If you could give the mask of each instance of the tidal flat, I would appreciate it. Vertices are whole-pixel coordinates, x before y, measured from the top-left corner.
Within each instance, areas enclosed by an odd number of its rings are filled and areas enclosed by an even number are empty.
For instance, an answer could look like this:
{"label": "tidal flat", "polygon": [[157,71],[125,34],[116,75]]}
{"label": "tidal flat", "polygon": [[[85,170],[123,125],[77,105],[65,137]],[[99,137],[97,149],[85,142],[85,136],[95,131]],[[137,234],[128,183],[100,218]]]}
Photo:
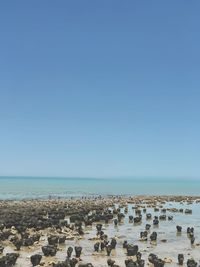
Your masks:
{"label": "tidal flat", "polygon": [[87,197],[67,199],[29,200],[12,201],[6,200],[0,201],[0,266],[29,267],[33,266],[56,267],[100,267],[109,266],[113,267],[154,266],[198,266],[200,262],[200,196],[138,196],[128,197],[116,196],[100,197]]}

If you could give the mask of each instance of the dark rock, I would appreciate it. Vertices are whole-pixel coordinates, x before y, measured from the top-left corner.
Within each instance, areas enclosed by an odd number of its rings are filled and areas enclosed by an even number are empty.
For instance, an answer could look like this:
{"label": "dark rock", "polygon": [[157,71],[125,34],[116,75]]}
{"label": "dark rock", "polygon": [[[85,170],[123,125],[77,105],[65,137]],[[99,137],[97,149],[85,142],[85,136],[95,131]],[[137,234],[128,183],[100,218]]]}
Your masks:
{"label": "dark rock", "polygon": [[6,267],[6,257],[4,256],[0,258],[0,267]]}
{"label": "dark rock", "polygon": [[133,222],[133,218],[134,219],[132,215],[129,215],[129,221],[130,223]]}
{"label": "dark rock", "polygon": [[69,260],[70,266],[71,267],[75,267],[78,262],[79,261],[75,258]]}
{"label": "dark rock", "polygon": [[4,249],[4,248],[1,244],[0,246],[0,254],[2,254]]}
{"label": "dark rock", "polygon": [[135,214],[137,215],[141,215],[141,210],[139,209],[135,209]]}
{"label": "dark rock", "polygon": [[96,227],[98,233],[100,233],[102,229],[102,224],[97,224]]}
{"label": "dark rock", "polygon": [[187,229],[187,234],[191,234],[192,233],[193,235],[194,231],[194,228],[192,227],[190,228],[189,226]]}
{"label": "dark rock", "polygon": [[195,237],[193,235],[191,238],[191,245],[193,245],[195,241]]}
{"label": "dark rock", "polygon": [[147,231],[143,231],[141,232],[140,233],[140,238],[147,238],[148,234],[148,232]]}
{"label": "dark rock", "polygon": [[151,253],[150,255],[149,253],[148,260],[148,261],[154,265],[154,267],[163,267],[165,263],[163,260],[158,258],[155,254]]}
{"label": "dark rock", "polygon": [[136,245],[127,245],[127,249],[126,247],[127,251],[127,256],[135,256],[137,254],[138,250],[138,246]]}
{"label": "dark rock", "polygon": [[71,267],[69,262],[67,261],[62,261],[64,262],[53,263],[53,267]]}
{"label": "dark rock", "polygon": [[114,219],[114,225],[117,226],[118,224],[118,220],[116,219]]}
{"label": "dark rock", "polygon": [[153,225],[158,225],[159,223],[159,221],[157,217],[155,216],[153,221]]}
{"label": "dark rock", "polygon": [[100,246],[99,242],[98,242],[94,244],[94,250],[95,252],[99,252],[99,246]]}
{"label": "dark rock", "polygon": [[101,242],[100,245],[101,251],[103,251],[106,245],[105,242]]}
{"label": "dark rock", "polygon": [[154,263],[154,267],[163,267],[165,263],[162,259],[156,259]]}
{"label": "dark rock", "polygon": [[141,260],[142,254],[139,252],[138,251],[136,255],[137,261],[137,262]]}
{"label": "dark rock", "polygon": [[111,245],[107,245],[106,248],[107,256],[110,256],[112,249]]}
{"label": "dark rock", "polygon": [[159,259],[158,258],[157,255],[156,255],[152,253],[150,253],[148,257],[148,261],[153,264],[154,264],[155,260]]}
{"label": "dark rock", "polygon": [[73,250],[73,248],[72,247],[68,247],[67,251],[67,255],[69,259],[70,258],[72,254]]}
{"label": "dark rock", "polygon": [[178,254],[178,261],[179,265],[183,265],[184,259],[184,255],[182,254]]}
{"label": "dark rock", "polygon": [[125,266],[128,267],[137,267],[137,262],[135,262],[131,259],[127,259],[126,261],[125,259]]}
{"label": "dark rock", "polygon": [[157,234],[158,233],[154,232],[150,235],[150,240],[152,241],[156,241],[157,239]]}
{"label": "dark rock", "polygon": [[196,263],[194,259],[188,259],[187,262],[187,267],[196,267],[197,265],[197,261]]}
{"label": "dark rock", "polygon": [[23,247],[24,246],[32,246],[34,243],[34,238],[33,237],[29,237],[27,238],[22,240]]}
{"label": "dark rock", "polygon": [[66,236],[65,235],[61,235],[60,237],[59,235],[59,244],[64,244],[66,239]]}
{"label": "dark rock", "polygon": [[38,254],[35,254],[31,256],[30,259],[33,266],[35,266],[39,265],[42,258],[42,255]]}
{"label": "dark rock", "polygon": [[120,223],[125,216],[123,213],[120,213],[116,216],[118,216],[118,220]]}
{"label": "dark rock", "polygon": [[145,228],[147,231],[150,230],[151,226],[150,224],[146,224]]}
{"label": "dark rock", "polygon": [[42,251],[45,257],[46,256],[55,256],[57,251],[57,247],[52,245],[48,245],[46,246],[42,246]]}
{"label": "dark rock", "polygon": [[159,218],[159,220],[166,220],[166,215],[160,215]]}
{"label": "dark rock", "polygon": [[124,213],[128,213],[128,207],[126,207],[125,206]]}
{"label": "dark rock", "polygon": [[51,245],[57,245],[59,241],[59,236],[49,236],[48,239],[48,244]]}
{"label": "dark rock", "polygon": [[109,266],[113,267],[115,262],[114,260],[110,259],[108,259],[107,262],[108,266]]}
{"label": "dark rock", "polygon": [[82,247],[78,246],[75,247],[75,252],[76,258],[80,258],[80,256],[82,251]]}
{"label": "dark rock", "polygon": [[152,218],[152,215],[149,213],[146,214],[146,219],[149,220]]}
{"label": "dark rock", "polygon": [[192,210],[190,209],[185,209],[185,214],[192,214]]}
{"label": "dark rock", "polygon": [[15,244],[16,250],[18,250],[19,251],[21,247],[23,242],[22,239],[17,239],[13,241],[14,246]]}
{"label": "dark rock", "polygon": [[117,242],[115,238],[112,238],[111,241],[110,246],[111,244],[111,249],[115,249],[116,247]]}
{"label": "dark rock", "polygon": [[6,253],[7,262],[8,266],[11,265],[9,266],[15,265],[16,262],[18,257],[19,257],[19,254],[17,253]]}
{"label": "dark rock", "polygon": [[75,223],[77,221],[82,221],[83,219],[83,217],[77,214],[72,215],[70,217],[70,221],[71,223]]}
{"label": "dark rock", "polygon": [[135,217],[134,219],[134,223],[140,223],[142,219],[141,217]]}

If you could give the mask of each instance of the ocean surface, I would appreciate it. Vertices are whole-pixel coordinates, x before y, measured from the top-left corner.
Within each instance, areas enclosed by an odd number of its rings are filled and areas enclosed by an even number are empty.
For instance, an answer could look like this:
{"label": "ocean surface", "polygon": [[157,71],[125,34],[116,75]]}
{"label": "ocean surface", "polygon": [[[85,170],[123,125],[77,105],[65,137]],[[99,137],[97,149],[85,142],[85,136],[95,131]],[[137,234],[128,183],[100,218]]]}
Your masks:
{"label": "ocean surface", "polygon": [[64,198],[88,196],[95,196],[100,195],[104,196],[113,195],[195,195],[200,196],[200,179],[189,179],[145,178],[104,178],[100,179],[94,178],[74,178],[42,177],[0,177],[0,200],[11,199],[19,200],[24,199],[31,199]]}

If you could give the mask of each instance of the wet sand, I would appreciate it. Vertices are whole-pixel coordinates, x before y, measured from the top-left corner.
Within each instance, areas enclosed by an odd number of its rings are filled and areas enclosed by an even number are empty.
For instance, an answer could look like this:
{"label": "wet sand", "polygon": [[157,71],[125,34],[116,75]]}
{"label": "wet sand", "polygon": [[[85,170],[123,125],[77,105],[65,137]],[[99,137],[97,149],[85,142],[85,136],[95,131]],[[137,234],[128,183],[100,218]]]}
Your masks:
{"label": "wet sand", "polygon": [[[20,253],[15,265],[17,267],[27,267],[32,266],[30,256],[37,253],[42,255],[41,266],[53,266],[53,263],[66,260],[67,252],[68,247],[82,246],[82,252],[77,266],[81,263],[91,263],[97,267],[108,266],[106,261],[110,258],[114,260],[116,265],[125,266],[125,260],[131,258],[135,261],[135,256],[127,256],[127,250],[123,247],[123,243],[126,239],[129,244],[138,245],[139,249],[145,262],[145,266],[149,265],[154,266],[148,260],[149,253],[154,253],[160,258],[165,261],[165,266],[177,266],[178,262],[178,254],[184,254],[184,266],[186,266],[187,259],[193,258],[199,265],[200,255],[200,197],[196,196],[189,197],[183,196],[139,196],[135,197],[115,197],[83,199],[61,200],[48,200],[0,201],[0,224],[3,225],[0,231],[1,237],[0,243],[4,248],[0,258],[11,252]],[[17,227],[23,222],[23,216],[25,222],[29,221],[35,215],[36,219],[35,226],[25,227],[23,231],[30,237],[36,234],[40,234],[40,239],[29,246],[22,245],[18,252],[16,248],[12,241],[14,237],[21,239],[21,234]],[[103,214],[109,210],[113,217],[107,221],[94,219],[91,225],[87,225],[80,219],[82,223],[81,229],[84,232],[80,234],[76,227],[73,227],[74,222],[70,222],[70,216],[83,214],[85,216],[98,213]],[[115,236],[117,243],[116,248],[112,250],[111,255],[107,256],[106,249],[94,252],[94,244],[100,240],[96,227],[100,222],[102,225],[102,230],[108,237],[108,242]],[[48,244],[47,237],[51,235],[58,236],[64,235],[66,238],[65,244],[58,244],[56,256],[52,257],[44,256],[41,247]],[[37,227],[38,215],[48,222],[55,219],[55,223],[48,227]],[[152,225],[148,233],[147,241],[141,241],[140,236],[140,232],[145,230],[146,223]],[[136,211],[141,210],[142,219],[140,223],[135,223],[129,220],[129,216],[138,217]],[[191,244],[191,239],[187,233],[187,227],[194,227],[194,235],[195,239],[194,244]],[[114,221],[120,213],[124,214],[124,218],[115,226]],[[157,234],[157,241],[155,242],[150,240],[150,234],[155,231]],[[2,232],[10,231],[7,239],[2,240]],[[153,225],[154,216],[158,216],[159,224]],[[176,225],[182,226],[182,233],[177,233]],[[152,218],[148,220],[145,215],[151,212]],[[166,220],[161,218],[159,218],[160,215],[166,215]],[[168,220],[168,216],[173,216],[173,220]],[[192,210],[192,213],[185,213],[186,210]],[[71,257],[75,257],[74,250]],[[57,219],[61,213],[61,218]]]}

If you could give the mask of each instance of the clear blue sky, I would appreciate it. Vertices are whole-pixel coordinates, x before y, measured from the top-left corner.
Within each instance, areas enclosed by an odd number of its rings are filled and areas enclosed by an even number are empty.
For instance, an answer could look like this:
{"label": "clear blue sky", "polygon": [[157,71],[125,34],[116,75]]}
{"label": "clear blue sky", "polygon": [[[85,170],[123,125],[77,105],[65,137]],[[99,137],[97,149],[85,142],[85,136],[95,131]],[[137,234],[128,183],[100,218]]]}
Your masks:
{"label": "clear blue sky", "polygon": [[173,0],[163,1],[157,0],[131,1],[106,0],[96,1],[66,1],[38,0],[34,1],[21,0],[17,1],[1,1],[0,6],[0,175],[79,176],[88,177],[157,176],[162,177],[184,176],[200,177],[200,21],[199,17],[200,1]]}

